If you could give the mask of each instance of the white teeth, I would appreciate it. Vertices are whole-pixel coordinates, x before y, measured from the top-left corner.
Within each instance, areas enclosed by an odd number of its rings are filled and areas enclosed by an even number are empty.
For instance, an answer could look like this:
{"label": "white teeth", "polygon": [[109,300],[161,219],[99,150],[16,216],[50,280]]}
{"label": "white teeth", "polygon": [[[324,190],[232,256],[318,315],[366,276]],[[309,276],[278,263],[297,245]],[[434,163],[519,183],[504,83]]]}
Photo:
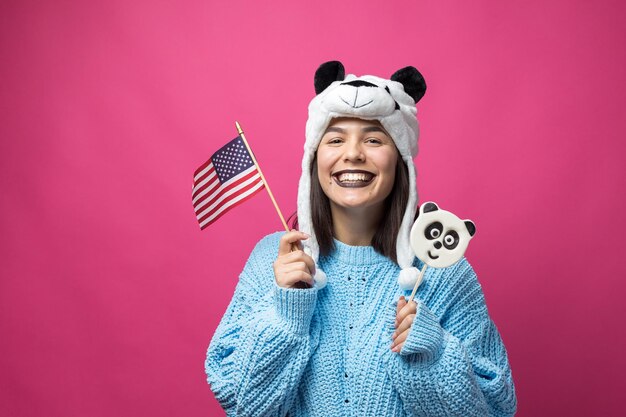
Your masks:
{"label": "white teeth", "polygon": [[338,180],[341,182],[349,182],[368,181],[372,178],[372,174],[360,173],[343,173],[338,176]]}

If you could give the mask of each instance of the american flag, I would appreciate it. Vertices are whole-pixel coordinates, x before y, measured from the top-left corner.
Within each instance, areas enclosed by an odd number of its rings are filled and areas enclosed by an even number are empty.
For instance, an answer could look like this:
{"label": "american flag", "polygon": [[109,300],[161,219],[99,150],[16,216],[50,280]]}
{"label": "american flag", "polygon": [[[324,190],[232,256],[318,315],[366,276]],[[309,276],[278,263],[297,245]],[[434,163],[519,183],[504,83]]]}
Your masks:
{"label": "american flag", "polygon": [[215,152],[208,161],[196,170],[194,174],[194,182],[192,192],[192,201],[195,213],[201,229],[205,228],[216,220],[233,207],[245,201],[264,188],[264,184],[256,167],[241,137],[237,137]]}

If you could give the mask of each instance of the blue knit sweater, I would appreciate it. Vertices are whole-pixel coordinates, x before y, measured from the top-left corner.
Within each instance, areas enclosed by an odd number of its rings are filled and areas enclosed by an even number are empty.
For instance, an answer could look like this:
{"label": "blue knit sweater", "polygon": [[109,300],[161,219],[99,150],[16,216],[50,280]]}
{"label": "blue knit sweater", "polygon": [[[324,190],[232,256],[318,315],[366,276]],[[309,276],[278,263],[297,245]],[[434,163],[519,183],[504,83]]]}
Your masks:
{"label": "blue knit sweater", "polygon": [[328,275],[328,285],[323,289],[286,289],[276,285],[272,265],[277,256],[279,240],[284,231],[265,236],[255,247],[241,274],[233,298],[210,343],[205,364],[207,379],[216,397],[229,416],[360,416],[511,416],[516,411],[516,397],[506,351],[496,327],[488,315],[482,290],[472,269],[464,258],[452,267],[440,269],[429,268],[417,293],[418,306],[416,317],[401,353],[390,351],[397,299],[404,293],[397,284],[398,265],[368,246],[350,246],[335,240],[336,250],[328,256],[320,258],[319,265]]}

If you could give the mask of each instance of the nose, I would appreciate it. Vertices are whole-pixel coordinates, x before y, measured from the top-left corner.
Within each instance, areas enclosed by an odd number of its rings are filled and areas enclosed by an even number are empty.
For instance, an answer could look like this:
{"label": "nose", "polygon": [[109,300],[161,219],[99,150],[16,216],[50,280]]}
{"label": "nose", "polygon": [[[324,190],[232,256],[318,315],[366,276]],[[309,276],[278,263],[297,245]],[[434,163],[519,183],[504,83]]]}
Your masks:
{"label": "nose", "polygon": [[436,241],[434,242],[434,246],[436,249],[440,249],[442,245],[442,243],[438,241]]}
{"label": "nose", "polygon": [[364,161],[364,155],[361,146],[360,142],[354,140],[348,142],[345,152],[345,161]]}

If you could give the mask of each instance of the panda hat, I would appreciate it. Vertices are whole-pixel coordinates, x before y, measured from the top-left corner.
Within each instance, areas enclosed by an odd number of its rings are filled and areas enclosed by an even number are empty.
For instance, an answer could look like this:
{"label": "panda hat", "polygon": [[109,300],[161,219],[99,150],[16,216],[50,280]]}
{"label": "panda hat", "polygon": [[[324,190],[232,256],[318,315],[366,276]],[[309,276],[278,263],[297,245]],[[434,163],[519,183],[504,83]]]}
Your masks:
{"label": "panda hat", "polygon": [[314,82],[316,95],[309,104],[309,115],[306,125],[306,139],[298,192],[298,208],[297,212],[299,229],[312,237],[303,242],[305,250],[314,260],[316,264],[315,284],[317,288],[324,288],[327,280],[325,273],[317,266],[319,255],[319,246],[313,229],[310,200],[311,190],[311,165],[322,136],[333,118],[348,117],[379,121],[385,130],[389,133],[408,169],[409,187],[409,198],[397,238],[396,245],[397,260],[401,270],[398,281],[402,289],[411,289],[416,282],[419,272],[413,265],[414,255],[410,246],[410,233],[417,207],[416,171],[413,160],[418,150],[417,141],[419,134],[416,105],[425,93],[426,87],[424,79],[416,68],[409,66],[397,71],[388,79],[367,75],[359,77],[351,74],[345,76],[344,66],[338,61],[331,61],[323,64],[316,70]]}

